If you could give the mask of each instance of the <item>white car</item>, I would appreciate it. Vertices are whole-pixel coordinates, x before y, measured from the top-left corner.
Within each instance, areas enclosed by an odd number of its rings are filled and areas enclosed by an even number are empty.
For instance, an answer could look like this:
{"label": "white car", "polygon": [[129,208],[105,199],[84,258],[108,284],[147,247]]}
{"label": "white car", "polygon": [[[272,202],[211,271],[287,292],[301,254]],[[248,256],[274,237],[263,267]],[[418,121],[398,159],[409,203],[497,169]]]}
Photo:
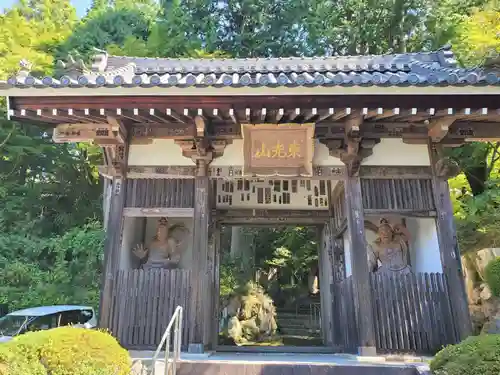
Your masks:
{"label": "white car", "polygon": [[95,328],[97,325],[97,321],[93,307],[84,306],[60,305],[58,306],[45,306],[25,309],[9,313],[0,319],[0,342],[5,342],[10,340],[15,336],[22,334],[26,332],[43,330],[70,325],[75,327],[88,328]]}

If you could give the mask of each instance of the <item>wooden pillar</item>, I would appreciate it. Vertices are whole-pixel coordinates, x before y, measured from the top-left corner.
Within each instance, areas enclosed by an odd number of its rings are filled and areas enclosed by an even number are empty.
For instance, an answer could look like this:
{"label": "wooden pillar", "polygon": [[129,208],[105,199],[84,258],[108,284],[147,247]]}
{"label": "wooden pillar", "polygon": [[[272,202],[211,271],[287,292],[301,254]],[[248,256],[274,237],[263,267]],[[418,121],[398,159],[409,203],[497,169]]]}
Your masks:
{"label": "wooden pillar", "polygon": [[110,199],[110,205],[104,249],[104,271],[102,277],[102,283],[99,310],[99,326],[102,328],[110,328],[111,313],[112,307],[112,293],[115,281],[117,270],[119,265],[121,237],[123,222],[123,210],[125,205],[126,189],[125,178],[121,177],[114,177],[112,181],[112,191]]}
{"label": "wooden pillar", "polygon": [[211,292],[209,285],[209,275],[213,269],[213,264],[209,265],[209,235],[210,213],[210,182],[207,173],[207,164],[200,159],[197,163],[197,176],[195,177],[194,204],[192,272],[192,286],[190,320],[186,323],[190,325],[190,329],[189,352],[204,352],[205,346],[209,344],[209,339],[207,342],[207,327],[210,323],[207,319],[206,309],[210,309]]}
{"label": "wooden pillar", "polygon": [[332,285],[335,281],[334,276],[335,267],[334,262],[333,249],[335,240],[333,237],[333,229],[332,224],[333,220],[330,220],[330,222],[325,224],[322,229],[319,244],[319,270],[321,310],[322,328],[322,335],[324,344],[330,346],[334,346],[334,339],[333,341],[335,327],[333,305]]}
{"label": "wooden pillar", "polygon": [[221,230],[220,225],[212,220],[212,233],[211,235],[212,239],[210,245],[211,246],[210,251],[211,256],[208,260],[213,260],[213,272],[211,276],[209,274],[213,281],[211,290],[212,296],[211,300],[212,304],[212,308],[207,311],[209,322],[210,320],[211,325],[209,325],[209,332],[210,348],[214,350],[217,347],[219,338],[219,329],[220,313],[219,309],[220,287],[220,272],[219,268],[220,264],[220,256]]}
{"label": "wooden pillar", "polygon": [[347,229],[350,241],[353,285],[354,303],[358,328],[359,345],[358,352],[361,355],[376,355],[376,346],[374,324],[371,296],[369,272],[364,225],[364,215],[362,201],[361,185],[359,176],[352,176],[350,172],[345,180],[345,199],[347,219]]}
{"label": "wooden pillar", "polygon": [[433,193],[437,214],[436,223],[438,239],[443,270],[447,280],[450,301],[453,313],[456,333],[460,341],[471,335],[472,329],[462,268],[453,214],[453,210],[449,192],[448,179],[450,176],[449,171],[452,167],[445,165],[450,161],[445,158],[440,158],[440,145],[429,142],[429,152],[433,175],[432,179]]}

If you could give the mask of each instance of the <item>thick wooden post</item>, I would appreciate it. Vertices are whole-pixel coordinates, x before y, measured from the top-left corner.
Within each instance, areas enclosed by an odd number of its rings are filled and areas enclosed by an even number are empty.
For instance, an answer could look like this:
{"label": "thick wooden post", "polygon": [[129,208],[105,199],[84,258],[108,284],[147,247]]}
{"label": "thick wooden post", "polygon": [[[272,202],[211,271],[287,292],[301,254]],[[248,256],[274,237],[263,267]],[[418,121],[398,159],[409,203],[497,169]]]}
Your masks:
{"label": "thick wooden post", "polygon": [[359,342],[358,353],[361,355],[375,355],[376,351],[374,323],[372,312],[372,307],[369,272],[364,225],[364,217],[360,179],[358,176],[352,176],[349,174],[345,180],[345,198],[347,218],[347,230],[349,234],[350,242],[353,285],[354,303],[359,336]]}
{"label": "thick wooden post", "polygon": [[449,296],[454,318],[455,330],[460,341],[471,335],[472,329],[462,268],[453,214],[453,210],[449,192],[447,168],[445,164],[445,159],[440,159],[436,148],[441,146],[429,142],[429,152],[433,175],[432,179],[433,193],[437,214],[436,223],[438,239],[443,270],[448,284]]}
{"label": "thick wooden post", "polygon": [[210,213],[210,182],[207,173],[207,167],[206,163],[198,162],[198,174],[195,178],[195,188],[193,232],[192,279],[192,287],[190,321],[190,343],[188,348],[190,352],[204,352],[205,346],[210,343],[207,341],[208,323],[206,310],[209,306],[212,291],[209,287],[208,282],[209,266],[209,235]]}
{"label": "thick wooden post", "polygon": [[121,237],[123,222],[123,211],[125,203],[126,191],[125,179],[122,177],[114,177],[112,183],[112,191],[110,199],[110,207],[109,211],[104,250],[104,271],[102,277],[102,284],[99,309],[99,326],[102,328],[110,328],[110,324],[112,305],[112,293],[119,262]]}
{"label": "thick wooden post", "polygon": [[[220,314],[219,307],[220,285],[220,273],[219,269],[220,261],[220,253],[221,231],[220,225],[212,221],[211,237],[209,263],[209,278],[212,282],[210,291],[211,295],[211,308],[207,311],[209,323],[209,339],[211,349],[215,350],[218,344],[219,336],[219,326]],[[210,265],[213,261],[213,271],[210,273],[212,267]]]}

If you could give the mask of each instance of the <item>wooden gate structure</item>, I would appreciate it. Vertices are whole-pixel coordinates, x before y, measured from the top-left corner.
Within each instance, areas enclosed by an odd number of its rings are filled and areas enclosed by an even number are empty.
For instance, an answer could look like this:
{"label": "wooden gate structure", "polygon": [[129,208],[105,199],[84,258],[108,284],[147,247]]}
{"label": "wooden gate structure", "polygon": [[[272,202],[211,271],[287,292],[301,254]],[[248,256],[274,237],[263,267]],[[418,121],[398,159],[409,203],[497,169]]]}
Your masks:
{"label": "wooden gate structure", "polygon": [[[83,61],[58,62],[60,74],[53,77],[33,77],[25,61],[17,75],[0,84],[0,94],[8,98],[8,117],[14,121],[42,123],[52,127],[54,142],[93,142],[103,147],[104,164],[99,170],[106,180],[104,195],[107,234],[100,309],[100,326],[111,329],[126,347],[154,348],[176,304],[186,307],[183,341],[186,350],[206,350],[216,346],[218,323],[217,304],[220,224],[312,224],[322,231],[319,262],[323,336],[324,344],[335,350],[372,354],[376,351],[435,351],[440,346],[469,336],[471,329],[447,179],[459,171],[443,151],[448,147],[458,147],[468,141],[500,140],[500,72],[487,66],[473,70],[458,68],[451,49],[444,48],[439,51],[378,56],[195,60],[118,57],[99,52],[88,67]],[[382,276],[371,272],[367,245],[373,243],[379,219],[405,227],[413,238],[407,242],[410,274]],[[149,247],[148,253],[135,246],[142,243]],[[169,253],[167,258],[157,258],[162,251]]]}

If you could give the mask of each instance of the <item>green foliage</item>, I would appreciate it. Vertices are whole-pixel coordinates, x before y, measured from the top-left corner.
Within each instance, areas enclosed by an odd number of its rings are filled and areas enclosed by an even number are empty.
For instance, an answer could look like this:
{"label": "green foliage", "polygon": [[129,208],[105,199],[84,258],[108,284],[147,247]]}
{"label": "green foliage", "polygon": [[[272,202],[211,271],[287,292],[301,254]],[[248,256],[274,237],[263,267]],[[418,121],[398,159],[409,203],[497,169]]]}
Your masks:
{"label": "green foliage", "polygon": [[482,8],[474,8],[473,12],[459,23],[457,36],[455,38],[455,42],[460,60],[466,65],[484,64],[488,58],[500,55],[500,40],[499,36],[500,30],[500,6],[497,2],[493,1]]}
{"label": "green foliage", "polygon": [[100,331],[69,327],[63,327],[49,330],[27,333],[17,337],[0,347],[0,375],[7,375],[59,375],[128,375],[130,370],[131,362],[127,351],[123,349],[111,335]]}
{"label": "green foliage", "polygon": [[450,345],[439,352],[432,361],[430,367],[433,374],[438,375],[498,375],[500,372],[500,335],[483,335],[468,338],[459,344],[455,345]]}
{"label": "green foliage", "polygon": [[9,233],[0,235],[0,267],[2,271],[0,275],[0,303],[6,303],[13,309],[41,305],[64,304],[77,304],[90,305],[97,308],[99,299],[99,292],[100,272],[102,260],[104,236],[100,224],[90,224],[81,228],[75,227],[63,235],[51,238],[44,238],[19,234]]}
{"label": "green foliage", "polygon": [[[58,47],[57,56],[61,59],[65,60],[68,54],[75,53],[87,60],[95,53],[95,48],[105,50],[109,47],[112,53],[120,49],[125,47],[127,53],[135,55],[134,51],[130,49],[135,46],[141,45],[140,49],[143,48],[141,43],[145,43],[148,37],[152,19],[152,15],[145,13],[142,8],[108,8],[104,11],[89,12],[91,13],[75,27],[70,37]],[[117,54],[121,55],[124,53],[120,52]]]}
{"label": "green foliage", "polygon": [[[499,10],[497,1],[473,0],[347,0],[339,2],[320,0],[237,0],[226,2],[215,0],[155,0],[94,0],[86,17],[78,21],[69,0],[22,0],[0,15],[0,80],[19,71],[19,60],[25,59],[32,63],[34,74],[51,74],[55,60],[73,53],[89,59],[95,47],[113,54],[158,57],[269,57],[375,53],[409,52],[438,48],[451,40],[462,65],[483,64],[492,52],[499,52]],[[0,300],[8,302],[12,308],[61,302],[97,304],[97,286],[102,255],[101,202],[102,187],[95,167],[103,162],[99,147],[85,144],[57,146],[51,142],[51,129],[33,124],[17,124],[0,120],[0,264],[2,268]],[[466,252],[497,245],[500,235],[498,225],[500,191],[498,171],[499,144],[473,143],[452,151],[465,173],[450,181],[461,246]],[[295,293],[304,286],[311,265],[318,261],[314,230],[306,228],[248,230],[253,237],[251,262],[223,258],[221,269],[221,290],[225,296],[248,281],[248,270],[268,272],[278,269],[276,294]]]}
{"label": "green foliage", "polygon": [[236,270],[236,262],[226,259],[220,266],[220,295],[224,300],[237,289],[240,284],[241,280],[240,276]]}
{"label": "green foliage", "polygon": [[289,227],[276,231],[277,236],[272,244],[270,248],[275,249],[274,252],[269,252],[269,247],[262,247],[263,251],[265,248],[272,256],[265,257],[260,263],[281,269],[280,276],[282,280],[282,285],[286,285],[285,280],[293,284],[303,284],[307,282],[307,278],[312,265],[318,262],[318,247],[316,239],[317,235],[315,228],[307,227]]}
{"label": "green foliage", "polygon": [[498,225],[500,218],[500,188],[498,180],[488,181],[487,188],[484,192],[476,196],[470,194],[459,192],[455,192],[455,216],[460,245],[463,252],[474,251],[489,247],[499,247],[500,229]]}
{"label": "green foliage", "polygon": [[500,297],[500,257],[497,258],[489,262],[485,268],[485,280],[492,292],[495,296]]}

